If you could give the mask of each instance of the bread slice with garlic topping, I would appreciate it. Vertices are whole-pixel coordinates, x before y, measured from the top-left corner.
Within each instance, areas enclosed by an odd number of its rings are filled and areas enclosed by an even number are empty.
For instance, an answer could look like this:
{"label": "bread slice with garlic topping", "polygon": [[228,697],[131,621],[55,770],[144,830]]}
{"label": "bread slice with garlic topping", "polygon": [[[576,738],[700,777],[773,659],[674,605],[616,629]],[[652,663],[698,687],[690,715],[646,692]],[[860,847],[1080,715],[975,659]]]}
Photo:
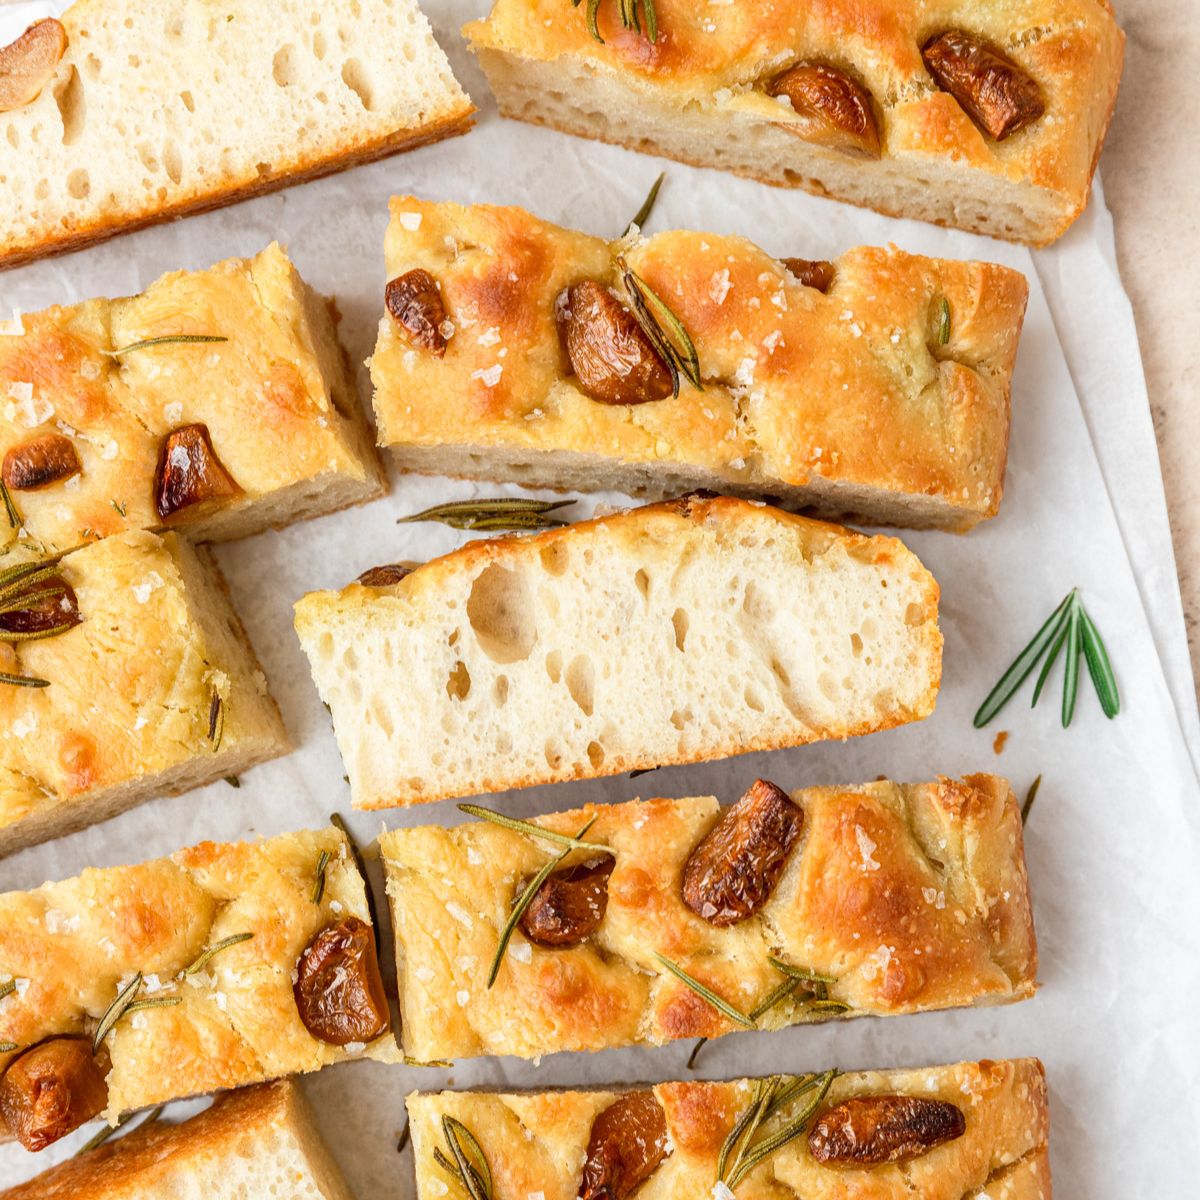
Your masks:
{"label": "bread slice with garlic topping", "polygon": [[206,270],[168,273],[138,295],[18,315],[0,337],[0,470],[20,521],[0,520],[0,544],[18,542],[50,553],[131,528],[185,528],[191,537],[223,541],[372,499],[382,492],[382,475],[328,303],[307,286],[280,247],[274,243],[251,259],[228,259]]}
{"label": "bread slice with garlic topping", "polygon": [[892,1200],[899,1196],[963,1200],[1050,1200],[1049,1109],[1044,1068],[1039,1060],[1026,1058],[922,1067],[711,1082],[674,1081],[641,1088],[510,1092],[494,1091],[413,1093],[406,1099],[416,1163],[418,1200],[429,1200],[456,1192],[454,1139],[471,1167],[491,1177],[491,1200],[524,1200],[541,1194],[547,1200],[593,1200],[630,1194],[614,1182],[634,1180],[645,1200],[687,1196],[747,1200]]}
{"label": "bread slice with garlic topping", "polygon": [[[691,0],[653,0],[656,26],[622,24],[621,15],[640,6],[605,0],[570,7],[561,0],[494,0],[490,15],[464,27],[504,115],[861,205],[895,216],[916,218],[1040,246],[1058,238],[1083,210],[1116,99],[1125,41],[1108,0],[864,0],[819,4],[786,4],[773,0],[734,0],[698,5]],[[597,14],[595,34],[588,27],[588,13]]]}
{"label": "bread slice with garlic topping", "polygon": [[[76,878],[0,895],[0,993],[0,1112],[8,1116],[9,1130],[27,1144],[34,1129],[15,1125],[11,1114],[21,1115],[20,1068],[26,1057],[75,1039],[93,1051],[104,1090],[103,1115],[113,1123],[121,1113],[170,1100],[306,1072],[361,1056],[383,1061],[398,1061],[376,959],[368,900],[352,847],[341,830],[332,827],[253,842],[200,844],[139,865],[86,870]],[[357,1042],[345,1035],[365,1028],[374,1036]],[[50,1141],[70,1128],[42,1130]]]}
{"label": "bread slice with garlic topping", "polygon": [[339,592],[312,593],[297,602],[294,621],[320,693],[331,709],[356,808],[378,808],[715,758],[873,732],[924,718],[932,711],[940,679],[942,638],[937,626],[938,585],[912,553],[894,538],[867,536],[739,499],[691,496],[526,537],[479,541],[418,568],[389,587],[355,583]]}
{"label": "bread slice with garlic topping", "polygon": [[239,1089],[220,1095],[209,1108],[179,1124],[156,1120],[145,1123],[100,1147],[66,1160],[31,1180],[0,1193],[0,1200],[165,1200],[246,1200],[250,1196],[281,1200],[353,1200],[347,1186],[320,1135],[312,1112],[295,1080],[281,1080],[273,1083]]}
{"label": "bread slice with garlic topping", "polygon": [[[0,212],[0,267],[79,247],[124,231],[242,199],[464,132],[474,112],[416,0],[180,0],[76,0],[57,21],[39,21],[43,34],[0,50],[0,177],[6,202]],[[21,73],[23,87],[11,86],[8,72]]]}
{"label": "bread slice with garlic topping", "polygon": [[183,791],[236,774],[289,750],[288,740],[264,676],[227,597],[219,570],[207,552],[174,535],[133,531],[82,547],[58,559],[20,561],[0,557],[0,854],[80,829],[156,796]]}
{"label": "bread slice with garlic topping", "polygon": [[[1018,803],[1005,779],[976,775],[909,786],[888,782],[786,791],[758,780],[736,804],[723,808],[715,797],[658,799],[584,808],[534,819],[522,826],[480,820],[448,829],[433,826],[392,830],[381,838],[395,937],[404,1049],[421,1060],[487,1055],[520,1056],[715,1037],[746,1028],[774,1030],[796,1023],[1016,1002],[1036,989],[1037,957]],[[563,850],[571,850],[529,899],[524,890]],[[514,912],[521,916],[505,948],[500,935]]]}
{"label": "bread slice with garlic topping", "polygon": [[[870,523],[965,530],[999,511],[1007,456],[1011,379],[1027,297],[1024,276],[1001,265],[914,256],[893,248],[851,248],[833,263],[774,257],[743,238],[681,230],[609,241],[544,222],[521,209],[436,203],[394,197],[386,243],[388,305],[371,362],[379,440],[405,469],[582,490],[612,489],[656,499],[701,487],[803,507],[827,517],[855,516]],[[666,369],[633,320],[627,270],[664,300],[694,344],[702,390],[684,379],[673,394]],[[414,278],[426,281],[426,303],[436,310],[425,336],[413,288],[400,306],[395,291]],[[777,252],[797,250],[774,235]]]}

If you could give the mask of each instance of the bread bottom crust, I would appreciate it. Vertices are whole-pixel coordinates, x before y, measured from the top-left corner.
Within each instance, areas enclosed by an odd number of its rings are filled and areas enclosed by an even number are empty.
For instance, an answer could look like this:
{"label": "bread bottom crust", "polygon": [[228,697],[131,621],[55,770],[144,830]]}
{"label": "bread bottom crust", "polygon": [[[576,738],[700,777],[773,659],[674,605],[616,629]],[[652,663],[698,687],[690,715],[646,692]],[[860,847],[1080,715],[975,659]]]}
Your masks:
{"label": "bread bottom crust", "polygon": [[9,248],[0,250],[0,270],[18,267],[39,259],[71,252],[127,232],[131,232],[185,216],[214,210],[239,201],[275,191],[468,132],[473,124],[475,107],[470,104],[463,109],[418,130],[402,129],[384,137],[364,142],[349,153],[296,160],[272,174],[226,188],[216,187],[140,213],[119,214],[30,242],[10,244]]}

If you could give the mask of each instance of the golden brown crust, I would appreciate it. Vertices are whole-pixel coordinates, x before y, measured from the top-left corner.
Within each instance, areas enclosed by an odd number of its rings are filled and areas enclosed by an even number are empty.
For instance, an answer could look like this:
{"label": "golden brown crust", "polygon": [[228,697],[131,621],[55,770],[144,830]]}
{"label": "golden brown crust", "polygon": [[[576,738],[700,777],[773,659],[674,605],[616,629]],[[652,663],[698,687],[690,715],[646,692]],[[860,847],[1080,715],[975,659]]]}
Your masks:
{"label": "golden brown crust", "polygon": [[[1051,1200],[1051,1187],[1047,1152],[1048,1110],[1043,1067],[1037,1059],[1015,1059],[896,1070],[852,1072],[837,1077],[819,1111],[855,1096],[899,1093],[944,1100],[960,1107],[966,1119],[965,1135],[906,1162],[868,1168],[824,1166],[812,1158],[804,1136],[795,1139],[754,1168],[737,1187],[737,1200],[897,1200],[911,1195],[949,1200]],[[532,1093],[444,1092],[409,1095],[407,1102],[413,1136],[419,1200],[443,1194],[446,1178],[434,1159],[435,1146],[444,1150],[440,1116],[453,1115],[477,1136],[494,1175],[494,1200],[522,1200],[539,1191],[547,1200],[574,1200],[592,1121],[621,1094],[615,1091]],[[653,1090],[665,1112],[672,1151],[637,1192],[639,1200],[713,1195],[719,1152],[737,1117],[750,1104],[753,1080],[721,1083],[681,1082],[658,1084]],[[772,1133],[794,1110],[787,1109],[765,1129]]]}
{"label": "golden brown crust", "polygon": [[[202,843],[162,859],[134,866],[87,870],[77,878],[0,896],[0,981],[16,979],[18,988],[0,1001],[0,1041],[27,1046],[57,1033],[92,1033],[122,985],[140,970],[144,978],[141,996],[182,997],[182,1003],[124,1016],[105,1040],[113,1064],[107,1078],[110,1120],[125,1111],[177,1098],[312,1070],[362,1054],[387,1061],[395,1058],[394,1042],[387,1034],[366,1047],[339,1048],[312,1038],[301,1021],[294,1002],[292,972],[303,948],[324,925],[349,914],[370,922],[364,885],[344,834],[332,828],[286,835],[255,843]],[[182,980],[177,977],[208,947],[244,931],[254,936],[222,950],[198,971]],[[323,895],[317,904],[312,899],[321,851],[329,852]]]}
{"label": "golden brown crust", "polygon": [[[829,996],[850,1007],[847,1016],[884,1015],[1024,999],[1036,988],[1037,958],[1017,805],[1008,783],[990,775],[916,785],[877,783],[855,788],[813,788],[792,794],[805,816],[801,836],[770,899],[757,915],[725,929],[708,924],[683,905],[680,875],[690,853],[716,822],[720,809],[715,799],[656,800],[582,809],[537,819],[535,823],[571,835],[594,816],[587,840],[615,849],[605,920],[589,941],[566,949],[545,949],[515,934],[490,991],[485,980],[520,880],[531,877],[556,848],[488,822],[392,831],[381,838],[393,913],[404,1044],[410,1056],[423,1060],[485,1054],[537,1054],[722,1035],[738,1028],[662,968],[656,953],[676,963],[746,1013],[783,980],[767,955],[836,979]],[[769,1030],[828,1016],[793,997],[770,1009],[756,1024]]]}
{"label": "golden brown crust", "polygon": [[[572,132],[656,150],[704,165],[726,165],[727,157],[679,149],[685,142],[665,146],[652,128],[639,126],[637,99],[678,113],[681,121],[700,111],[717,131],[733,122],[752,140],[758,131],[799,126],[800,118],[763,90],[780,71],[798,62],[822,62],[849,72],[872,96],[884,141],[882,160],[854,164],[865,180],[880,176],[866,203],[893,214],[930,217],[927,212],[895,211],[885,182],[896,167],[918,178],[933,169],[940,187],[994,180],[1007,199],[1010,188],[1027,189],[1034,204],[1027,216],[1037,232],[1021,240],[1052,241],[1082,212],[1121,74],[1124,40],[1108,5],[1092,0],[1049,5],[1043,0],[1021,0],[1016,4],[905,0],[835,1],[798,8],[762,0],[740,0],[699,9],[683,0],[658,0],[659,31],[656,43],[621,28],[615,5],[600,5],[603,45],[589,36],[583,12],[564,15],[552,0],[497,0],[488,19],[470,23],[463,30],[487,67],[490,56],[511,56],[513,61],[594,75],[629,92],[629,110],[611,123],[571,122]],[[949,94],[938,89],[924,68],[920,50],[929,38],[952,28],[964,30],[998,47],[1038,82],[1046,104],[1046,115],[1002,142],[988,138]],[[773,167],[758,176],[851,200],[816,165],[787,176]],[[969,224],[1005,237],[999,214],[994,228]],[[829,158],[845,172],[845,159]],[[738,173],[757,174],[743,165]]]}
{"label": "golden brown crust", "polygon": [[[82,462],[82,473],[39,490],[12,493],[23,518],[23,541],[52,552],[127,529],[162,527],[165,519],[155,504],[155,479],[165,438],[182,425],[201,424],[209,431],[217,457],[242,491],[235,499],[186,508],[170,516],[171,527],[186,525],[198,536],[243,535],[296,516],[369,498],[383,490],[378,465],[326,305],[305,285],[280,246],[273,244],[252,259],[229,259],[201,272],[170,272],[135,297],[92,301],[16,317],[16,332],[0,338],[0,454],[51,431],[68,437]],[[165,343],[118,355],[113,353],[147,340],[184,335],[224,338],[213,343]],[[0,530],[6,541],[18,535]]]}
{"label": "golden brown crust", "polygon": [[[453,330],[443,357],[415,347],[407,333],[385,316],[371,364],[380,443],[395,449],[453,447],[524,454],[593,455],[598,471],[633,464],[670,477],[680,469],[697,469],[726,489],[767,495],[808,488],[813,503],[835,488],[849,489],[870,516],[898,523],[937,524],[963,529],[998,511],[1008,439],[1010,379],[1028,293],[1021,274],[996,264],[930,259],[881,248],[858,247],[839,258],[828,295],[800,283],[780,262],[742,238],[679,231],[609,243],[541,221],[522,209],[432,203],[394,197],[386,245],[388,277],[423,268],[435,277]],[[562,290],[587,280],[616,286],[620,254],[673,308],[697,346],[705,387],[701,393],[684,383],[678,396],[632,407],[594,401],[581,390],[562,351],[553,313]],[[942,300],[949,304],[948,342],[939,338]]]}

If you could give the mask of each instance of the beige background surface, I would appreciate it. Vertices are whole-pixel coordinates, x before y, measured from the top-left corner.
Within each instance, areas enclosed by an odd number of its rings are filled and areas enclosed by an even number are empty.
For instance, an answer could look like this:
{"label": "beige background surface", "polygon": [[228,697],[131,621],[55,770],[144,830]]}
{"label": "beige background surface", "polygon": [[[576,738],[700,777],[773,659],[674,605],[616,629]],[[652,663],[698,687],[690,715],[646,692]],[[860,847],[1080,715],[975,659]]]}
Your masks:
{"label": "beige background surface", "polygon": [[1106,198],[1113,213],[1122,278],[1134,308],[1163,470],[1194,670],[1200,679],[1200,159],[1195,154],[1195,122],[1200,112],[1200,0],[1117,0],[1117,15],[1127,35],[1125,74],[1102,165]]}

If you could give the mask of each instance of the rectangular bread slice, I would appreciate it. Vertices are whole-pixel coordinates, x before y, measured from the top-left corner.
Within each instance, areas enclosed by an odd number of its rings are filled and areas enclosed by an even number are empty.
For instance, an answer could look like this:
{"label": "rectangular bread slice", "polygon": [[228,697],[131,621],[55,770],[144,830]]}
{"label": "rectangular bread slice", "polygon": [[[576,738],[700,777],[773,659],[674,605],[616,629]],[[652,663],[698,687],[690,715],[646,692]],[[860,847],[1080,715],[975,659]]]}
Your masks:
{"label": "rectangular bread slice", "polygon": [[31,628],[44,629],[42,600],[0,613],[0,854],[82,828],[152,798],[215,782],[287,752],[290,744],[263,674],[228,599],[222,577],[210,556],[176,535],[134,531],[83,547],[31,576],[0,565],[0,589],[5,607],[52,588],[65,625],[78,621],[57,635],[11,641]]}
{"label": "rectangular bread slice", "polygon": [[[343,832],[332,827],[253,842],[221,844],[206,842],[139,865],[86,870],[76,878],[0,895],[0,992],[0,1043],[9,1048],[0,1053],[0,1111],[7,1112],[7,1081],[17,1075],[23,1055],[52,1039],[83,1037],[90,1046],[105,1016],[109,1027],[96,1058],[108,1093],[103,1115],[113,1123],[123,1111],[304,1072],[361,1057],[391,1062],[400,1056],[388,1029],[368,1043],[335,1044],[313,1034],[301,1014],[294,989],[312,943],[325,931],[351,923],[373,935],[368,899],[352,848]],[[322,953],[330,1010],[337,1012],[356,992],[341,964],[350,960]],[[159,1006],[114,1013],[114,1001],[140,978],[131,995]]]}
{"label": "rectangular bread slice", "polygon": [[[831,264],[776,259],[743,238],[682,231],[607,241],[545,223],[521,209],[430,203],[402,196],[393,200],[385,250],[389,280],[424,270],[437,284],[451,332],[440,354],[419,343],[400,321],[384,316],[371,365],[379,440],[405,469],[582,490],[613,489],[657,499],[700,487],[805,507],[825,517],[856,517],[870,523],[965,530],[999,510],[1008,444],[1011,377],[1028,291],[1022,274],[995,264],[923,258],[891,248],[858,247]],[[666,301],[697,347],[703,391],[683,382],[678,395],[622,390],[640,402],[605,402],[590,377],[586,390],[560,340],[557,316],[564,301],[578,304],[580,351],[605,341],[608,320],[585,296],[596,285],[620,295],[620,259]],[[807,286],[796,273],[820,269]]]}
{"label": "rectangular bread slice", "polygon": [[[1115,102],[1125,43],[1107,0],[949,0],[933,9],[917,0],[860,0],[853,4],[782,4],[774,0],[731,0],[699,6],[691,0],[655,0],[657,35],[622,28],[617,0],[599,0],[598,41],[588,30],[586,5],[570,9],[559,0],[495,0],[490,16],[464,28],[506,116],[874,208],[890,215],[916,218],[1039,246],[1058,238],[1081,213]],[[954,35],[956,54],[927,70],[926,46],[944,34]],[[983,91],[983,121],[969,111]]]}
{"label": "rectangular bread slice", "polygon": [[[779,1076],[723,1082],[677,1081],[639,1089],[415,1093],[406,1098],[416,1162],[418,1200],[457,1194],[447,1136],[467,1140],[443,1119],[454,1119],[477,1141],[492,1178],[491,1200],[594,1200],[627,1192],[602,1190],[617,1163],[646,1180],[637,1190],[638,1200],[674,1200],[681,1197],[762,1200],[1051,1200],[1048,1099],[1043,1066],[1037,1059],[1025,1058],[837,1074],[825,1092],[825,1076]],[[752,1124],[735,1143],[753,1165],[737,1179],[737,1149],[721,1157],[738,1121],[764,1096],[782,1101],[766,1119]],[[772,1151],[766,1141],[787,1131],[796,1135]],[[869,1162],[881,1158],[890,1148],[895,1159]],[[863,1117],[878,1116],[874,1129]]]}
{"label": "rectangular bread slice", "polygon": [[[78,0],[61,18],[66,53],[44,62],[39,95],[0,115],[0,176],[6,200],[0,215],[0,266],[10,266],[183,214],[211,208],[466,131],[473,111],[416,0],[225,0],[219,6],[204,0]],[[32,63],[34,44],[19,65]]]}
{"label": "rectangular bread slice", "polygon": [[130,528],[186,527],[189,536],[205,540],[239,537],[374,498],[384,489],[380,469],[328,303],[305,284],[283,250],[275,243],[251,259],[228,259],[207,270],[166,274],[137,296],[114,300],[101,299],[16,317],[7,336],[0,335],[0,446],[4,480],[21,522],[0,520],[0,543],[18,541],[53,552]]}
{"label": "rectangular bread slice", "polygon": [[389,587],[355,583],[339,592],[312,593],[296,604],[296,628],[322,698],[331,709],[356,808],[380,808],[695,761],[874,732],[923,718],[932,712],[940,679],[942,638],[937,626],[938,584],[896,538],[866,536],[739,499],[692,496],[531,536],[478,541],[420,567]]}
{"label": "rectangular bread slice", "polygon": [[253,1196],[278,1200],[352,1200],[351,1194],[318,1130],[311,1110],[296,1082],[285,1080],[223,1093],[206,1110],[180,1124],[150,1121],[98,1148],[61,1163],[29,1181],[0,1193],[0,1200],[197,1200],[247,1200]]}
{"label": "rectangular bread slice", "polygon": [[[746,1026],[710,1005],[663,964],[662,955],[764,1030],[821,1020],[1013,1002],[1030,997],[1036,988],[1037,956],[1018,805],[1006,780],[977,775],[913,785],[878,782],[856,787],[808,788],[787,794],[760,780],[737,806],[722,809],[716,797],[660,799],[584,808],[532,819],[531,833],[489,822],[392,830],[380,838],[395,934],[403,1045],[408,1056],[424,1061],[485,1055],[521,1056],[721,1036]],[[587,850],[573,852],[536,893],[502,954],[500,934],[529,882],[565,846],[539,839],[537,829],[574,837],[588,821]],[[576,867],[611,866],[607,877],[591,876],[591,921],[570,920],[580,907],[563,898]],[[825,980],[818,986],[800,985],[759,1012],[787,977],[772,959]],[[755,902],[730,905],[723,882],[735,878]],[[710,850],[721,848],[718,866],[704,876]],[[487,979],[499,953],[499,966],[490,988]]]}

